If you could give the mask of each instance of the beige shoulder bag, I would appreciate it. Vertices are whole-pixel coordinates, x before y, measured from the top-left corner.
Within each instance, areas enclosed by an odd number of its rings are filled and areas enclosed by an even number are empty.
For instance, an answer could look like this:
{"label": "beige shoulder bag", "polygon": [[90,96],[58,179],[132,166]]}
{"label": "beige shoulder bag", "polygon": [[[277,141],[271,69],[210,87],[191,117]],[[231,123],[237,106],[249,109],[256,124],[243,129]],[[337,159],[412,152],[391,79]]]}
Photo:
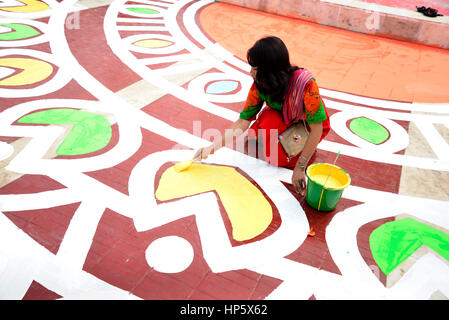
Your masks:
{"label": "beige shoulder bag", "polygon": [[309,134],[304,120],[301,122],[299,122],[292,125],[279,135],[278,139],[287,155],[290,158],[292,158],[299,154],[303,149]]}

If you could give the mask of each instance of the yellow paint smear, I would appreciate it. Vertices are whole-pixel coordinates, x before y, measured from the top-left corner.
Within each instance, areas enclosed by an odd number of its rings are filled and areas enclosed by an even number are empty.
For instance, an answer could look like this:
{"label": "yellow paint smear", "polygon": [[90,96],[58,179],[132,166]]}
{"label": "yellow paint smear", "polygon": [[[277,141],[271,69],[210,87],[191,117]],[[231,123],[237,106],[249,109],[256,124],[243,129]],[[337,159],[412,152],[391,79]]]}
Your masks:
{"label": "yellow paint smear", "polygon": [[[271,223],[273,216],[271,205],[264,196],[261,191],[235,169],[230,167],[199,164],[193,164],[188,170],[180,172],[176,172],[173,166],[167,169],[162,175],[157,189],[155,195],[158,200],[165,201],[194,195],[215,190],[217,193],[226,211],[232,226],[232,237],[238,241],[244,241],[249,240],[263,233]],[[200,202],[197,206],[201,206]]]}
{"label": "yellow paint smear", "polygon": [[25,13],[30,12],[38,12],[47,10],[49,7],[46,3],[42,1],[32,0],[19,0],[24,4],[23,6],[7,7],[0,7],[0,10],[12,12],[21,12]]}
{"label": "yellow paint smear", "polygon": [[181,172],[189,169],[190,167],[194,162],[193,160],[185,160],[187,161],[180,162],[173,166],[176,172]]}
{"label": "yellow paint smear", "polygon": [[34,84],[47,78],[52,74],[53,70],[52,65],[46,62],[40,60],[28,58],[0,58],[0,66],[16,68],[17,69],[22,69],[22,71],[4,79],[0,81],[0,85],[5,86],[18,86]]}
{"label": "yellow paint smear", "polygon": [[160,48],[167,47],[173,44],[172,42],[166,40],[152,39],[147,39],[149,40],[144,40],[136,41],[134,44],[134,45],[146,48]]}

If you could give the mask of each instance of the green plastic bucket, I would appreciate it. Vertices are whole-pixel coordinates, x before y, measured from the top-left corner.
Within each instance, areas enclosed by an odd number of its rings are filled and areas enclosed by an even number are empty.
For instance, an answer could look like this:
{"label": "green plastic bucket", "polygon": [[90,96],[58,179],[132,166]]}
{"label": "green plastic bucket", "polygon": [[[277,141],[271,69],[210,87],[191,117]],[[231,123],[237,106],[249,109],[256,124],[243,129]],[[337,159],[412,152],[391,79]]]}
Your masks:
{"label": "green plastic bucket", "polygon": [[[312,208],[321,211],[331,211],[335,209],[340,199],[345,188],[350,185],[351,179],[348,173],[340,167],[326,163],[316,163],[309,166],[306,171],[307,180],[306,201]],[[330,175],[327,181],[326,181],[326,180],[330,172]],[[322,187],[326,182],[326,186]]]}

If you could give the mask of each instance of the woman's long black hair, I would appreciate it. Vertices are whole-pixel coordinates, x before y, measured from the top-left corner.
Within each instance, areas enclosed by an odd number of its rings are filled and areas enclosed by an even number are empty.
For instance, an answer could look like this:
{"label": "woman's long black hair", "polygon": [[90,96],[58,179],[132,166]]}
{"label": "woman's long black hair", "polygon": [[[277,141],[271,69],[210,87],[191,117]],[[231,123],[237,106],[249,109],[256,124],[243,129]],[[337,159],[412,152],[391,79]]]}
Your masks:
{"label": "woman's long black hair", "polygon": [[264,94],[270,96],[271,100],[281,103],[283,102],[285,94],[288,88],[289,79],[292,72],[299,68],[290,64],[289,53],[287,48],[283,41],[277,37],[271,36],[259,40],[247,51],[247,62],[253,67],[257,67],[257,72],[255,82],[257,89]]}

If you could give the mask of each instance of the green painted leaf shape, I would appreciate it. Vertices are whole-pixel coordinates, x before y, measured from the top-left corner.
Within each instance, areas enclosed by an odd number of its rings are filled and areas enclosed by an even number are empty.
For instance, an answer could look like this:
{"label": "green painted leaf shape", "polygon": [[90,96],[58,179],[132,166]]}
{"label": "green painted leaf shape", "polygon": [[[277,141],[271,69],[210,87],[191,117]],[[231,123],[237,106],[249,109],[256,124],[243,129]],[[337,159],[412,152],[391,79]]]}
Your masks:
{"label": "green painted leaf shape", "polygon": [[157,14],[160,12],[158,11],[153,9],[145,8],[128,8],[128,10],[136,13],[145,14]]}
{"label": "green painted leaf shape", "polygon": [[108,145],[112,135],[112,130],[109,122],[104,116],[74,109],[51,109],[33,113],[21,118],[17,123],[43,124],[64,125],[73,125],[72,129],[57,149],[56,153],[59,155],[80,155],[90,153],[101,149]]}
{"label": "green painted leaf shape", "polygon": [[11,23],[7,23],[5,24],[0,24],[0,26],[5,26],[3,27],[11,28],[13,31],[2,33],[0,35],[0,40],[3,41],[21,40],[33,37],[38,35],[42,33],[31,26],[23,24]]}
{"label": "green painted leaf shape", "polygon": [[350,123],[350,129],[358,136],[365,140],[370,142],[374,144],[379,144],[385,142],[389,138],[389,134],[388,130],[378,123],[368,118],[363,117],[353,119]]}
{"label": "green painted leaf shape", "polygon": [[369,240],[370,246],[374,259],[382,271],[387,275],[423,245],[427,246],[449,261],[449,235],[426,224],[415,220],[411,218],[407,218],[386,223],[375,229],[371,234]]}

